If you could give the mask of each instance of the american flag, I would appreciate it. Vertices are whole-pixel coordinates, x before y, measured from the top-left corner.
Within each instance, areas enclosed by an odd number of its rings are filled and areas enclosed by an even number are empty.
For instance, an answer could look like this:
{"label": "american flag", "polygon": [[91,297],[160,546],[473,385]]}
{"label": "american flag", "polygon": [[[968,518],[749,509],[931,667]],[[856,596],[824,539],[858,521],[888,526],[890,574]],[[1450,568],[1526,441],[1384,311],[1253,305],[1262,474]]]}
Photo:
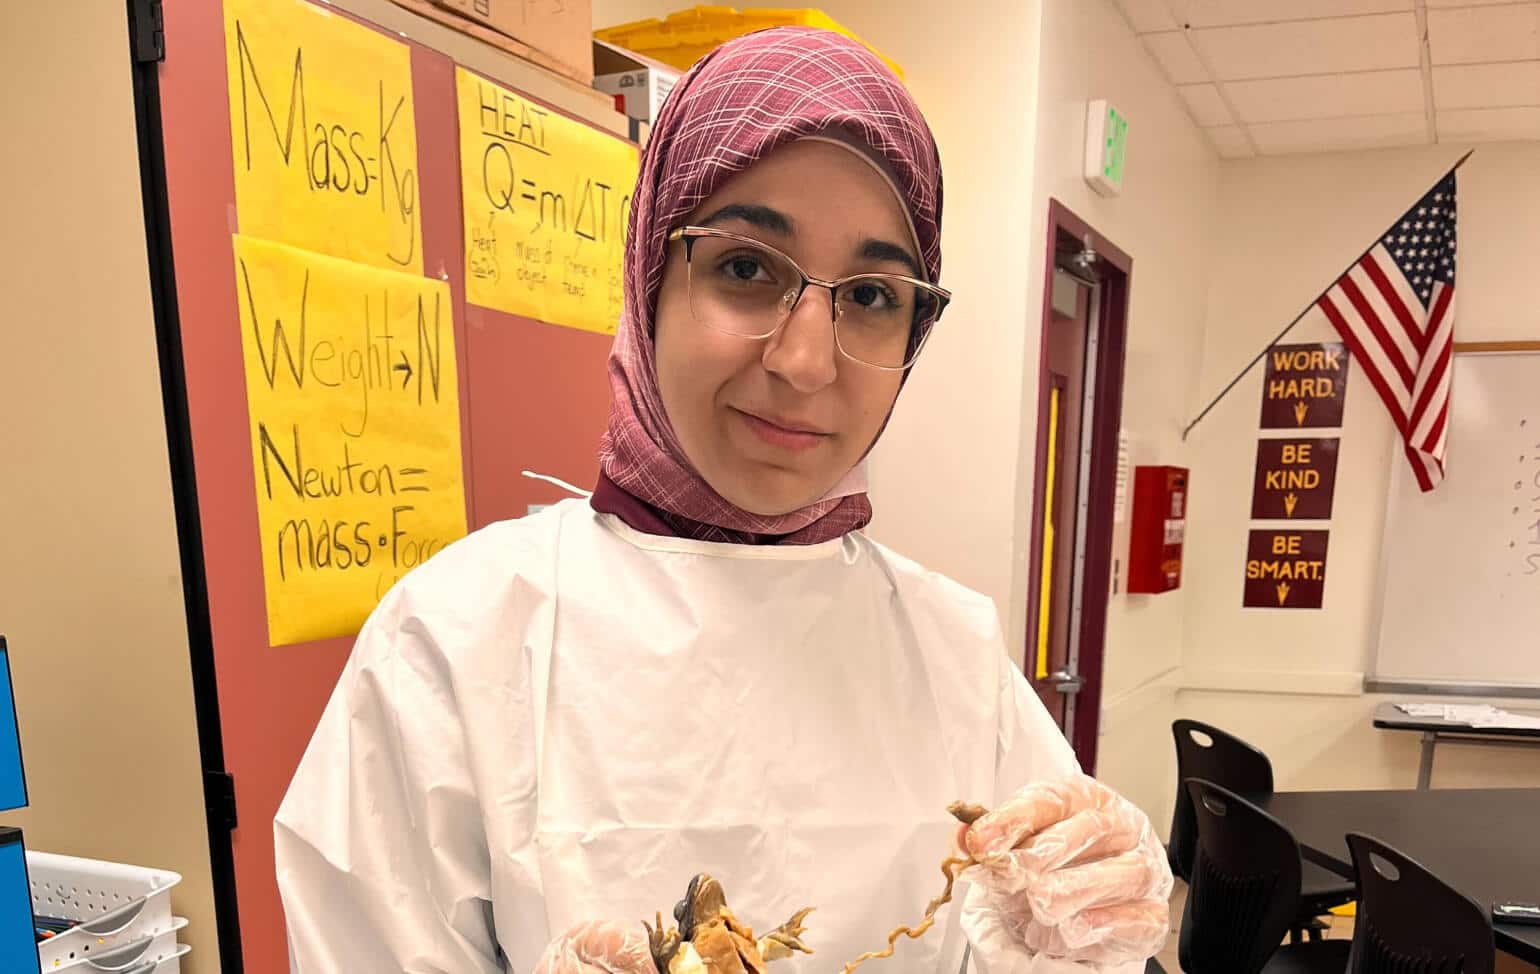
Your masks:
{"label": "american flag", "polygon": [[1450,400],[1456,261],[1456,177],[1452,170],[1411,208],[1316,302],[1352,351],[1397,425],[1407,457],[1423,492],[1432,490],[1443,478]]}

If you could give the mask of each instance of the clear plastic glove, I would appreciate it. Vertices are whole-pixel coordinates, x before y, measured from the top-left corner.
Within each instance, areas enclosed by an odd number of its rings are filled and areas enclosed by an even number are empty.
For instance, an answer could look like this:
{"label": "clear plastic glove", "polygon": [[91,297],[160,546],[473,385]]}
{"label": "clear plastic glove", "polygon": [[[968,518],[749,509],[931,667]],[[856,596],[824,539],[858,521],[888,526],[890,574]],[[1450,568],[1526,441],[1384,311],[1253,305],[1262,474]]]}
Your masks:
{"label": "clear plastic glove", "polygon": [[964,912],[971,933],[992,941],[1001,937],[1038,955],[1103,966],[1142,961],[1158,952],[1169,934],[1169,898],[1173,882],[1165,854],[1143,812],[1095,779],[1084,776],[1029,786],[960,833],[959,842],[980,864],[967,875],[983,888],[982,895],[970,897]]}
{"label": "clear plastic glove", "polygon": [[652,958],[647,933],[642,923],[624,924],[609,922],[593,922],[574,927],[549,945],[535,968],[535,974],[658,974]]}

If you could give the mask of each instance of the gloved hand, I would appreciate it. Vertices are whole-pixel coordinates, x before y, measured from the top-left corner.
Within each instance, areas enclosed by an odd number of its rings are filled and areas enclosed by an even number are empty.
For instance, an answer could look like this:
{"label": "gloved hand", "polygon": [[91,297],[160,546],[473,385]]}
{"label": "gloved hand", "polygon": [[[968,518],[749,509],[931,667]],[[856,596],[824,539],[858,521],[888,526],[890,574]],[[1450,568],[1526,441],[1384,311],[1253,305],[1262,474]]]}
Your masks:
{"label": "gloved hand", "polygon": [[967,873],[983,892],[969,898],[962,917],[972,940],[987,954],[989,943],[1022,946],[1036,955],[1098,965],[1141,962],[1157,953],[1169,934],[1169,899],[1173,882],[1165,854],[1146,817],[1138,808],[1096,780],[1083,775],[1068,780],[1031,785],[958,834],[960,843],[981,864]]}
{"label": "gloved hand", "polygon": [[646,931],[641,923],[625,924],[609,922],[592,922],[574,927],[549,945],[536,966],[534,974],[657,974]]}

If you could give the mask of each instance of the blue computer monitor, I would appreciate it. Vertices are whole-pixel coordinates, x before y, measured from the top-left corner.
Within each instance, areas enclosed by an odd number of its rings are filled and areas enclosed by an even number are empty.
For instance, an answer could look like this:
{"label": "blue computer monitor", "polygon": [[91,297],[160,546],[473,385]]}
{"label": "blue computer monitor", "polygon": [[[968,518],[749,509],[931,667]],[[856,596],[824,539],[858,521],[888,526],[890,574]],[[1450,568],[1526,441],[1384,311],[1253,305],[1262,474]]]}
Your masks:
{"label": "blue computer monitor", "polygon": [[25,777],[23,767],[8,651],[5,637],[0,635],[0,812],[23,808],[28,804]]}
{"label": "blue computer monitor", "polygon": [[0,827],[0,972],[38,972],[40,968],[25,854],[21,830],[12,828]]}

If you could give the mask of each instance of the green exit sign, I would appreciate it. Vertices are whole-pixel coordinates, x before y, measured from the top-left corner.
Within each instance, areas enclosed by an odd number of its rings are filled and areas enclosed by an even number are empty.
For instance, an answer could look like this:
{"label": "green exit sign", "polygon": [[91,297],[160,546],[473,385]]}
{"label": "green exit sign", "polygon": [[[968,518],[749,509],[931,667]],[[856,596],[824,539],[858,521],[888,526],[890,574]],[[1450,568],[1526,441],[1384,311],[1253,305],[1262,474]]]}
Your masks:
{"label": "green exit sign", "polygon": [[1095,100],[1088,105],[1084,177],[1096,191],[1105,196],[1118,196],[1122,189],[1126,165],[1126,150],[1128,131],[1128,120],[1106,100]]}

